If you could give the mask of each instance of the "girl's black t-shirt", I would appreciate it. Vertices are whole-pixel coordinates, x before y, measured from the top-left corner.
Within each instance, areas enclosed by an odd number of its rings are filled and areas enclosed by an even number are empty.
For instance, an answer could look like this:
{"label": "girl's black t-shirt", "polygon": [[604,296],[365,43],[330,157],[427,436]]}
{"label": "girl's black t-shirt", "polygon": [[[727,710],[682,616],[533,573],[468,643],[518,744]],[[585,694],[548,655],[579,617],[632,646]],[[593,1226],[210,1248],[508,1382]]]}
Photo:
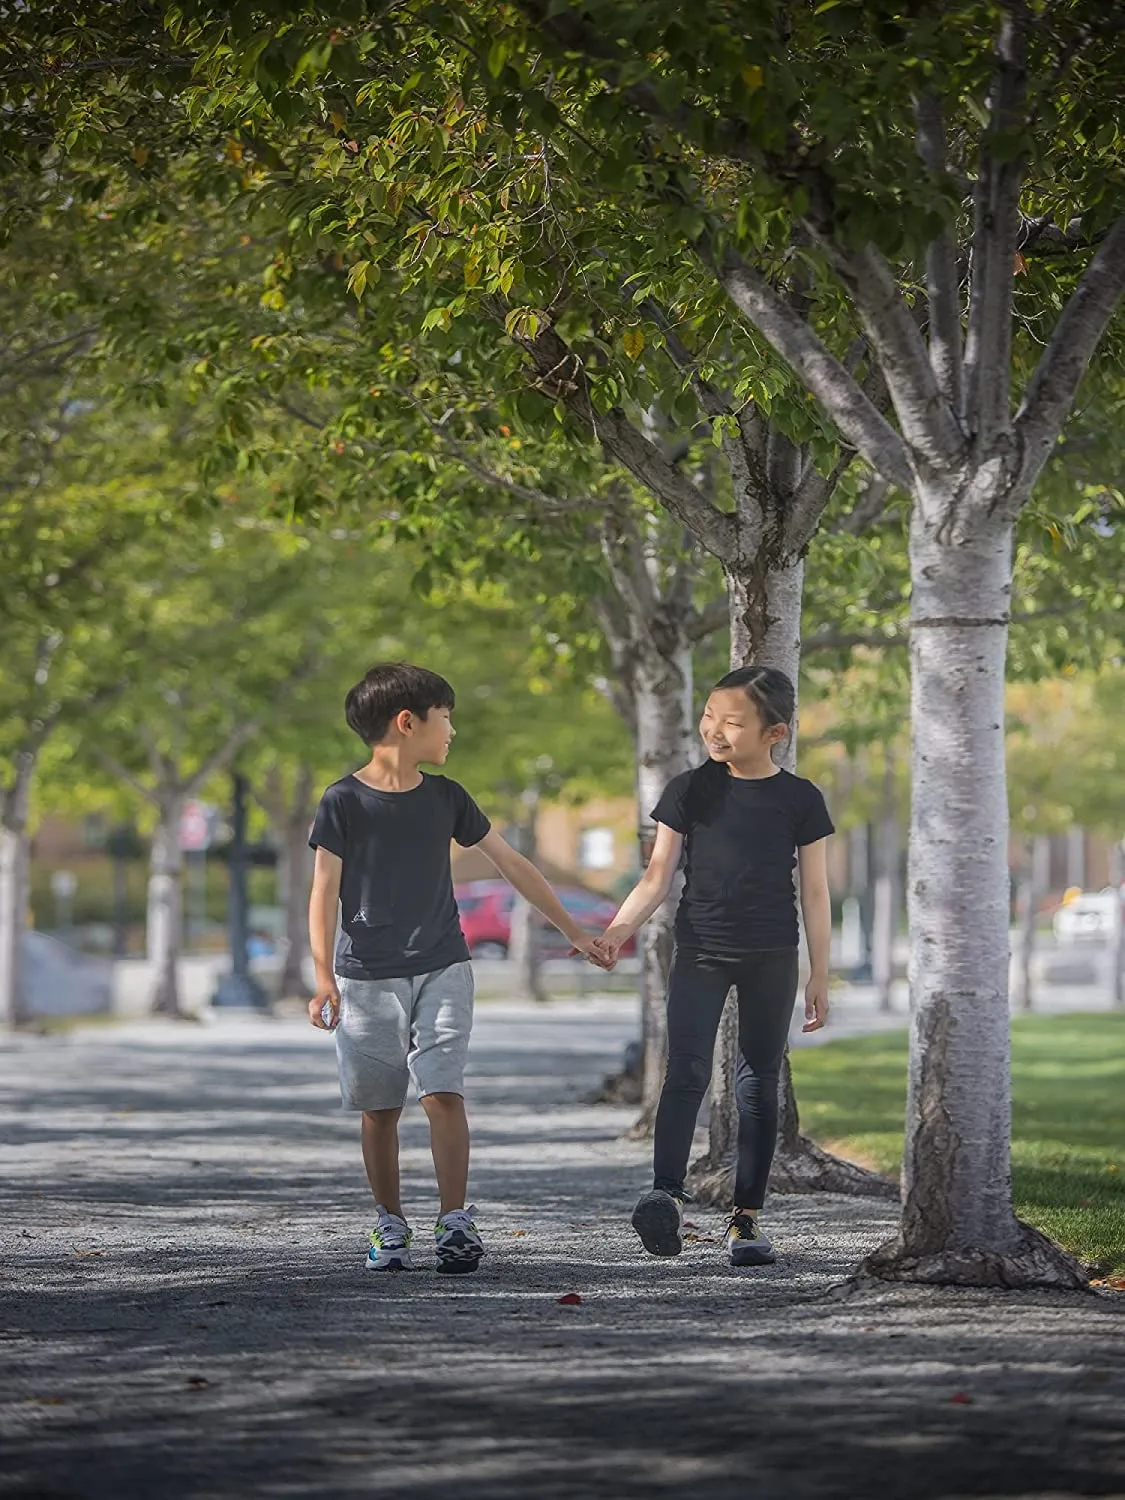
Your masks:
{"label": "girl's black t-shirt", "polygon": [[830,835],[835,830],[822,793],[814,783],[783,770],[761,779],[736,778],[717,762],[711,762],[671,779],[651,816],[684,836],[685,889],[676,915],[676,942],[683,949],[733,957],[752,952],[797,946],[799,940],[795,880],[796,850]]}

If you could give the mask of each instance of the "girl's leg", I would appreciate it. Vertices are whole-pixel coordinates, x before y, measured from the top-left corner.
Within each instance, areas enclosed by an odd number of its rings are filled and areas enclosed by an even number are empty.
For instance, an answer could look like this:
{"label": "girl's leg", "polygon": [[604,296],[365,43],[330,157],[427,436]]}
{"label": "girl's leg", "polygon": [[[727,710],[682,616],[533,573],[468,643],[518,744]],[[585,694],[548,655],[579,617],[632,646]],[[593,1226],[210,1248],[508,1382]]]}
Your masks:
{"label": "girl's leg", "polygon": [[668,1004],[668,1063],[654,1126],[654,1188],[681,1196],[699,1109],[710,1080],[716,1035],[727,993],[734,979],[731,967],[699,955],[676,952],[670,976]]}
{"label": "girl's leg", "polygon": [[798,954],[796,949],[762,952],[743,962],[738,970],[739,1052],[736,1075],[736,1096],[739,1114],[738,1154],[734,1198],[735,1209],[759,1211],[763,1204],[776,1143],[778,1124],[778,1081],[798,986]]}

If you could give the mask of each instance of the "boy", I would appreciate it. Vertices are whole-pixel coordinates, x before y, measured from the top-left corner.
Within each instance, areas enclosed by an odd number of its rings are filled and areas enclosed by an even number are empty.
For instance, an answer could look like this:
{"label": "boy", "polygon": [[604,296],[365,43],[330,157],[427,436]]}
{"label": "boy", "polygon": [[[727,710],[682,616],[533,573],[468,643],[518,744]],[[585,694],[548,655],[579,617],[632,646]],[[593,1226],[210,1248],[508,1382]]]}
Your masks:
{"label": "boy", "polygon": [[[366,1265],[373,1270],[409,1269],[412,1234],[403,1215],[399,1184],[398,1123],[411,1076],[428,1119],[441,1205],[435,1231],[437,1272],[475,1272],[485,1251],[466,1200],[470,1137],[463,1103],[463,1074],[472,1018],[474,979],[451,885],[450,842],[480,847],[502,876],[598,967],[611,967],[565,910],[542,874],[495,832],[470,795],[453,780],[420,772],[420,763],[444,765],[455,731],[449,718],[455,702],[452,686],[432,671],[404,663],[375,665],[346,696],[346,721],[371,750],[368,765],[328,787],[321,800],[309,839],[315,855],[309,926],[317,989],[308,1011],[314,1026],[335,1031],[343,1105],[361,1111],[362,1154],[378,1212]],[[341,937],[333,955],[338,906],[342,909]]]}

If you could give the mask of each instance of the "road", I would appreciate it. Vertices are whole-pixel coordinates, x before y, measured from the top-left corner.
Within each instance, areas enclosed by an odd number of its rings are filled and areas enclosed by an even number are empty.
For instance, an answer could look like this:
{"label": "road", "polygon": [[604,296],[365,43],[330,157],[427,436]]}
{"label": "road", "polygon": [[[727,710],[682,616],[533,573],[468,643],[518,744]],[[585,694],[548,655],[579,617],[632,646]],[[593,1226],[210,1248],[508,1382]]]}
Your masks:
{"label": "road", "polygon": [[19,1039],[0,1048],[0,1257],[0,1494],[30,1500],[207,1500],[363,1496],[562,1500],[738,1493],[783,1500],[911,1497],[1125,1495],[1125,1294],[1004,1294],[848,1287],[849,1272],[893,1227],[887,1205],[857,1199],[774,1200],[768,1222],[784,1253],[776,1268],[736,1273],[721,1262],[716,1215],[695,1213],[697,1238],[678,1262],[644,1260],[627,1226],[628,1208],[646,1178],[645,1148],[620,1139],[630,1114],[586,1101],[634,1031],[633,1007],[616,1000],[572,1000],[540,1008],[509,1001],[480,1005],[469,1096],[475,1132],[474,1192],[490,1253],[476,1278],[452,1281],[432,1275],[425,1230],[435,1209],[422,1118],[413,1105],[403,1124],[408,1202],[424,1248],[422,1270],[383,1279],[362,1269],[369,1209],[352,1121],[337,1110],[331,1043],[295,1021],[226,1019],[209,1027],[151,1023]]}

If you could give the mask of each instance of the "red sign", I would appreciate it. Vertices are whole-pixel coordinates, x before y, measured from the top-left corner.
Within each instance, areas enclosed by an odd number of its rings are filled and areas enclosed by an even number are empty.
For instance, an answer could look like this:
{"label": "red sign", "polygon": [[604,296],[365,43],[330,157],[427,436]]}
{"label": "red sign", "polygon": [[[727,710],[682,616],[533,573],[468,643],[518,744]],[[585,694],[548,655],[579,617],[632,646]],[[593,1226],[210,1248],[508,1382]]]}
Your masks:
{"label": "red sign", "polygon": [[197,801],[190,801],[184,804],[179,823],[179,841],[181,849],[186,852],[198,852],[205,851],[211,843],[210,821],[207,806]]}

